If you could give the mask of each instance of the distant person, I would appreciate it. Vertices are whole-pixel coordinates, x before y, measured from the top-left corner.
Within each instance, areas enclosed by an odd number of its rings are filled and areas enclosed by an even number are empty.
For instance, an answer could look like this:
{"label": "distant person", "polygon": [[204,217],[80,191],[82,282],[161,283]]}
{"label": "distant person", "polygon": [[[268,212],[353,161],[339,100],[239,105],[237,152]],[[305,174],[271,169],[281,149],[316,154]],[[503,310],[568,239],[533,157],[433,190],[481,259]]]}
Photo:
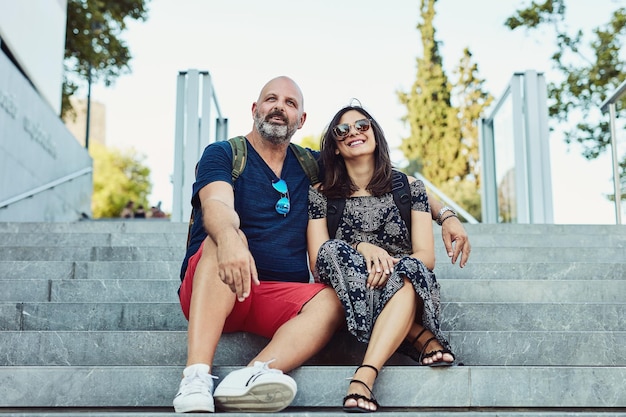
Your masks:
{"label": "distant person", "polygon": [[126,204],[121,213],[120,217],[128,219],[129,218],[133,218],[135,213],[134,212],[134,202],[131,200]]}
{"label": "distant person", "polygon": [[151,207],[151,217],[154,218],[162,218],[166,217],[165,213],[161,210],[161,202],[159,201],[157,205]]}
{"label": "distant person", "polygon": [[137,209],[134,214],[134,217],[137,218],[146,218],[146,213],[143,205],[139,205]]}

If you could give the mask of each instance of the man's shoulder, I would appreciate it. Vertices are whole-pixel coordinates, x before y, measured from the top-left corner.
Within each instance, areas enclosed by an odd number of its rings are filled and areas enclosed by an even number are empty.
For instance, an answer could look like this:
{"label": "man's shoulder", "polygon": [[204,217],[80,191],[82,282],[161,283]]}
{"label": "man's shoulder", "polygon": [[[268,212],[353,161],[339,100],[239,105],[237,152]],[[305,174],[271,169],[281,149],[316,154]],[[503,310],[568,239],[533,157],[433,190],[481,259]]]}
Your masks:
{"label": "man's shoulder", "polygon": [[308,150],[316,159],[320,159],[319,158],[321,154],[319,150],[314,150],[308,147],[304,149]]}
{"label": "man's shoulder", "polygon": [[218,154],[221,157],[226,156],[230,157],[232,155],[231,144],[227,141],[216,141],[211,143],[206,146],[203,153],[203,157],[208,157],[215,158]]}

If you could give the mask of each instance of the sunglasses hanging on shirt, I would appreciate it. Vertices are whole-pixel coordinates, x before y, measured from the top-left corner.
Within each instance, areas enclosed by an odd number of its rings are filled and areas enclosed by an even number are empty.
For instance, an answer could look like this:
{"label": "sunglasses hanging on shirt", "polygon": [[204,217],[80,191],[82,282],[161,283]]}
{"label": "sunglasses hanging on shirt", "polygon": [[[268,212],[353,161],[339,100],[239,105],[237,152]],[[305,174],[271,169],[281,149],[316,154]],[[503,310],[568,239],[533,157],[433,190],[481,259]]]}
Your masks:
{"label": "sunglasses hanging on shirt", "polygon": [[286,182],[282,179],[280,179],[271,183],[275,190],[281,194],[281,198],[277,202],[275,206],[276,212],[281,215],[285,216],[289,213],[290,209],[290,203],[288,189]]}

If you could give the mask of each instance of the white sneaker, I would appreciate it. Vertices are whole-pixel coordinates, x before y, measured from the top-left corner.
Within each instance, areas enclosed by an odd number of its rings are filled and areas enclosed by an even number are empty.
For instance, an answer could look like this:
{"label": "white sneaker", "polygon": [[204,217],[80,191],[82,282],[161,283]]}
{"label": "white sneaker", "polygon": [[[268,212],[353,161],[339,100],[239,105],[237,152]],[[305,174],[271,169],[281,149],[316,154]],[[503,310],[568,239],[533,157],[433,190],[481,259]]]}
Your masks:
{"label": "white sneaker", "polygon": [[217,387],[214,394],[215,401],[219,408],[225,411],[264,412],[278,412],[290,405],[296,395],[297,387],[295,380],[277,369],[270,369],[267,365],[273,361],[261,362],[256,361],[253,366],[234,371],[227,375]]}
{"label": "white sneaker", "polygon": [[203,364],[194,364],[184,369],[183,373],[184,377],[180,384],[178,392],[173,401],[174,408],[176,413],[201,412],[214,412],[215,410],[212,394],[213,386],[213,380],[218,378],[209,374],[209,365]]}

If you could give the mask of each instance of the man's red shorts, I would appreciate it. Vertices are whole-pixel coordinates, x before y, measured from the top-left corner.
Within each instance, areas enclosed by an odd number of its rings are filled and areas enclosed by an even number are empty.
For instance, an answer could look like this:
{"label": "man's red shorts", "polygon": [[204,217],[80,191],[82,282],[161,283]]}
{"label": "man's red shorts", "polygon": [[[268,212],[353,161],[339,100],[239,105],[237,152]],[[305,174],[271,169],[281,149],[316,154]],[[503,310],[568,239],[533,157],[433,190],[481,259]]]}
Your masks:
{"label": "man's red shorts", "polygon": [[[242,302],[235,301],[234,308],[226,320],[223,333],[242,331],[248,332],[271,338],[280,326],[298,314],[306,303],[310,300],[327,285],[316,283],[300,283],[261,281],[260,285],[252,285],[250,296]],[[190,304],[195,270],[202,253],[203,243],[199,250],[189,259],[188,266],[179,293],[181,307],[186,318],[189,319]]]}

